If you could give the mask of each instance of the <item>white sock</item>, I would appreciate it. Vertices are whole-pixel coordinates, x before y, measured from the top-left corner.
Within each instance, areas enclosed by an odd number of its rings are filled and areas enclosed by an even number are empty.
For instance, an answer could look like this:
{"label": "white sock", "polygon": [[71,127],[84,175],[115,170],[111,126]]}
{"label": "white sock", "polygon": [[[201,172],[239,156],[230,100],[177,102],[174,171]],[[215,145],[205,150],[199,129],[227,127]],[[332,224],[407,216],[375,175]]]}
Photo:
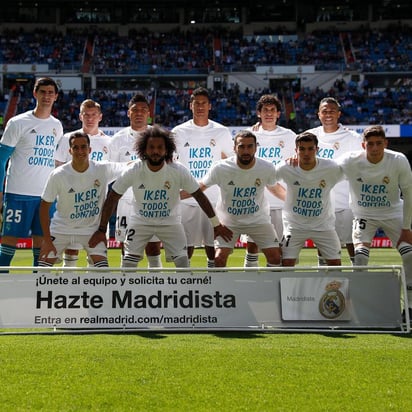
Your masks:
{"label": "white sock", "polygon": [[258,263],[259,253],[251,253],[247,252],[245,256],[244,263],[244,267],[258,267],[259,265]]}
{"label": "white sock", "polygon": [[77,267],[78,259],[78,255],[69,255],[65,253],[63,255],[63,267]]}
{"label": "white sock", "polygon": [[369,248],[362,246],[360,247],[355,248],[354,265],[357,266],[367,266],[369,261]]}
{"label": "white sock", "polygon": [[182,267],[190,267],[190,262],[188,257],[186,256],[178,256],[173,259],[174,263],[177,268]]}
{"label": "white sock", "polygon": [[148,264],[149,268],[162,268],[162,266],[161,255],[156,255],[154,256],[147,256]]}

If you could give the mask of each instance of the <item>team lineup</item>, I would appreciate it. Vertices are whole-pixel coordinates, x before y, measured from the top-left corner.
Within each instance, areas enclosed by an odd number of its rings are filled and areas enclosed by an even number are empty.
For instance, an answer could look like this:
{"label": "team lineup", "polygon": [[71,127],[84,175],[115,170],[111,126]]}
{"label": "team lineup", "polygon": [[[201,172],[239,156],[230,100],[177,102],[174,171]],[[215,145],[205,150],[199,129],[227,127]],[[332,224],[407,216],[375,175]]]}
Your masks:
{"label": "team lineup", "polygon": [[1,193],[3,208],[2,242],[0,246],[0,267],[10,266],[15,253],[18,239],[31,236],[33,240],[33,266],[50,266],[62,262],[64,266],[77,266],[79,250],[85,249],[90,266],[107,267],[107,234],[110,217],[116,213],[116,239],[121,245],[121,267],[136,267],[146,254],[149,267],[161,267],[160,250],[163,245],[166,258],[178,267],[189,267],[195,246],[203,246],[208,267],[225,267],[239,236],[247,242],[244,267],[257,267],[259,252],[264,254],[268,267],[295,266],[307,239],[312,239],[318,250],[319,265],[340,266],[342,246],[355,266],[368,266],[372,240],[377,230],[383,230],[400,254],[405,271],[409,301],[412,306],[412,172],[405,154],[387,149],[388,141],[382,126],[368,126],[361,136],[338,123],[342,108],[334,98],[326,97],[319,103],[318,114],[321,125],[298,134],[277,124],[282,108],[279,98],[269,94],[261,96],[256,107],[258,122],[232,137],[229,129],[209,118],[211,106],[207,89],[199,88],[192,92],[190,103],[193,118],[169,130],[157,125],[149,125],[150,107],[146,97],[138,93],[128,102],[129,125],[110,138],[98,129],[102,116],[99,104],[87,98],[80,107],[81,129],[63,135],[62,123],[50,113],[58,95],[57,85],[52,78],[39,78],[32,91],[37,104],[33,110],[17,115],[7,123],[0,145],[0,174],[5,184]]}

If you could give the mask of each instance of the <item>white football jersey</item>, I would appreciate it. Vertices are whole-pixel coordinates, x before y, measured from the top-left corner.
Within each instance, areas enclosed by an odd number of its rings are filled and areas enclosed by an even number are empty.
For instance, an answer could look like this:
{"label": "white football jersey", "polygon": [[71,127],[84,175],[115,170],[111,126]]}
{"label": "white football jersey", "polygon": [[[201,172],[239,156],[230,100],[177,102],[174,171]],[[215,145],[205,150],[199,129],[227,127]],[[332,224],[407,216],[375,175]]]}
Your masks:
{"label": "white football jersey", "polygon": [[[315,134],[318,138],[318,145],[319,149],[317,155],[319,158],[323,158],[337,160],[348,153],[362,149],[362,139],[360,135],[353,131],[346,128],[340,124],[338,130],[332,133],[325,133],[323,125],[306,131]],[[338,183],[337,183],[334,189],[335,210],[340,210],[349,209],[349,186],[347,181],[344,180]]]}
{"label": "white football jersey", "polygon": [[[201,182],[207,186],[217,185],[220,191],[220,195],[216,205],[216,211],[222,223],[228,226],[239,226],[265,224],[271,223],[269,204],[265,194],[265,189],[266,185],[274,185],[276,182],[276,170],[273,164],[263,159],[257,158],[254,166],[249,169],[241,169],[236,162],[236,157],[229,157],[231,158],[221,160],[212,167]],[[207,197],[210,189],[205,190]]]}
{"label": "white football jersey", "polygon": [[283,163],[277,167],[277,177],[285,182],[287,186],[285,206],[283,212],[284,225],[290,229],[323,231],[335,229],[335,216],[333,200],[331,192],[333,187],[344,177],[341,169],[335,161],[328,159],[321,159],[317,158],[317,163],[315,167],[309,171]]}
{"label": "white football jersey", "polygon": [[[203,127],[195,125],[192,119],[179,125],[172,129],[177,147],[177,157],[178,161],[189,169],[193,177],[198,181],[202,180],[210,168],[214,164],[222,158],[222,152],[227,158],[233,154],[233,142],[231,134],[228,128],[212,120],[208,120],[208,125]],[[212,189],[207,193],[210,200],[214,205],[218,196],[218,189]],[[197,205],[196,201],[192,198],[187,198],[184,202],[195,205]]]}
{"label": "white football jersey", "polygon": [[51,115],[46,119],[40,119],[33,115],[33,111],[28,111],[10,119],[7,124],[0,143],[15,148],[11,155],[6,176],[6,181],[5,192],[24,195],[37,196],[41,196],[45,184],[50,174],[55,169],[55,151],[58,144],[63,135],[63,128],[61,122]]}

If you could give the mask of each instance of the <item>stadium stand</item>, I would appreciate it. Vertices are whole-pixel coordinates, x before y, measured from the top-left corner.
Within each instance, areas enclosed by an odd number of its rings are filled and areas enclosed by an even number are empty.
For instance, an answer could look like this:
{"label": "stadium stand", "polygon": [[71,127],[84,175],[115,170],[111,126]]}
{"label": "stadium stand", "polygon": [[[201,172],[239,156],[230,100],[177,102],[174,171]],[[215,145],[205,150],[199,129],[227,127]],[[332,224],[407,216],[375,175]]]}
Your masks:
{"label": "stadium stand", "polygon": [[[63,88],[54,112],[62,121],[66,130],[79,128],[78,113],[80,101],[90,96],[103,104],[103,126],[120,127],[127,125],[126,102],[137,88],[155,99],[155,121],[170,128],[190,117],[188,106],[190,90],[199,85],[207,86],[212,92],[213,118],[226,125],[245,126],[255,122],[255,103],[262,93],[273,92],[281,96],[285,109],[279,122],[299,132],[317,123],[316,106],[324,95],[332,95],[342,102],[344,110],[342,122],[349,124],[409,124],[411,120],[412,24],[412,6],[406,1],[376,3],[371,1],[362,6],[353,2],[318,1],[310,8],[303,2],[282,1],[275,5],[265,0],[260,2],[253,9],[246,1],[233,8],[230,2],[221,2],[220,8],[210,7],[202,12],[184,1],[178,2],[173,10],[167,0],[156,9],[144,3],[138,7],[127,2],[119,2],[117,9],[105,2],[82,8],[75,4],[64,6],[56,1],[56,12],[45,12],[45,3],[39,2],[36,10],[12,5],[0,19],[0,64],[2,81],[0,90],[4,98],[0,103],[0,111],[6,119],[13,114],[11,86],[18,86],[18,103],[14,112],[25,111],[33,102],[29,85],[37,74],[80,78],[82,86],[76,90]],[[12,74],[9,69],[14,65],[30,65],[32,72]],[[302,72],[303,67],[313,67],[315,75],[310,76]],[[38,72],[39,65],[47,65],[47,73]],[[21,76],[26,83],[22,87]]]}

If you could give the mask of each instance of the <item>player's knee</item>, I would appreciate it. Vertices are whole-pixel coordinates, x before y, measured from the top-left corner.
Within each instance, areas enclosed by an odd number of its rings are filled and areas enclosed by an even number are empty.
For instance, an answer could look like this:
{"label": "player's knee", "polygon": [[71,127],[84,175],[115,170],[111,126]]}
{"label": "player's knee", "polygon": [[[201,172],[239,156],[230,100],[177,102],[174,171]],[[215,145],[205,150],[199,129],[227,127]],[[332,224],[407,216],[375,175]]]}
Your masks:
{"label": "player's knee", "polygon": [[217,255],[215,258],[215,267],[225,267],[227,262],[227,256],[225,255]]}
{"label": "player's knee", "polygon": [[247,252],[253,254],[257,254],[259,251],[259,249],[256,243],[250,242],[248,242],[247,245]]}
{"label": "player's knee", "polygon": [[148,257],[149,256],[157,256],[161,254],[160,242],[149,242],[146,246],[145,250]]}

